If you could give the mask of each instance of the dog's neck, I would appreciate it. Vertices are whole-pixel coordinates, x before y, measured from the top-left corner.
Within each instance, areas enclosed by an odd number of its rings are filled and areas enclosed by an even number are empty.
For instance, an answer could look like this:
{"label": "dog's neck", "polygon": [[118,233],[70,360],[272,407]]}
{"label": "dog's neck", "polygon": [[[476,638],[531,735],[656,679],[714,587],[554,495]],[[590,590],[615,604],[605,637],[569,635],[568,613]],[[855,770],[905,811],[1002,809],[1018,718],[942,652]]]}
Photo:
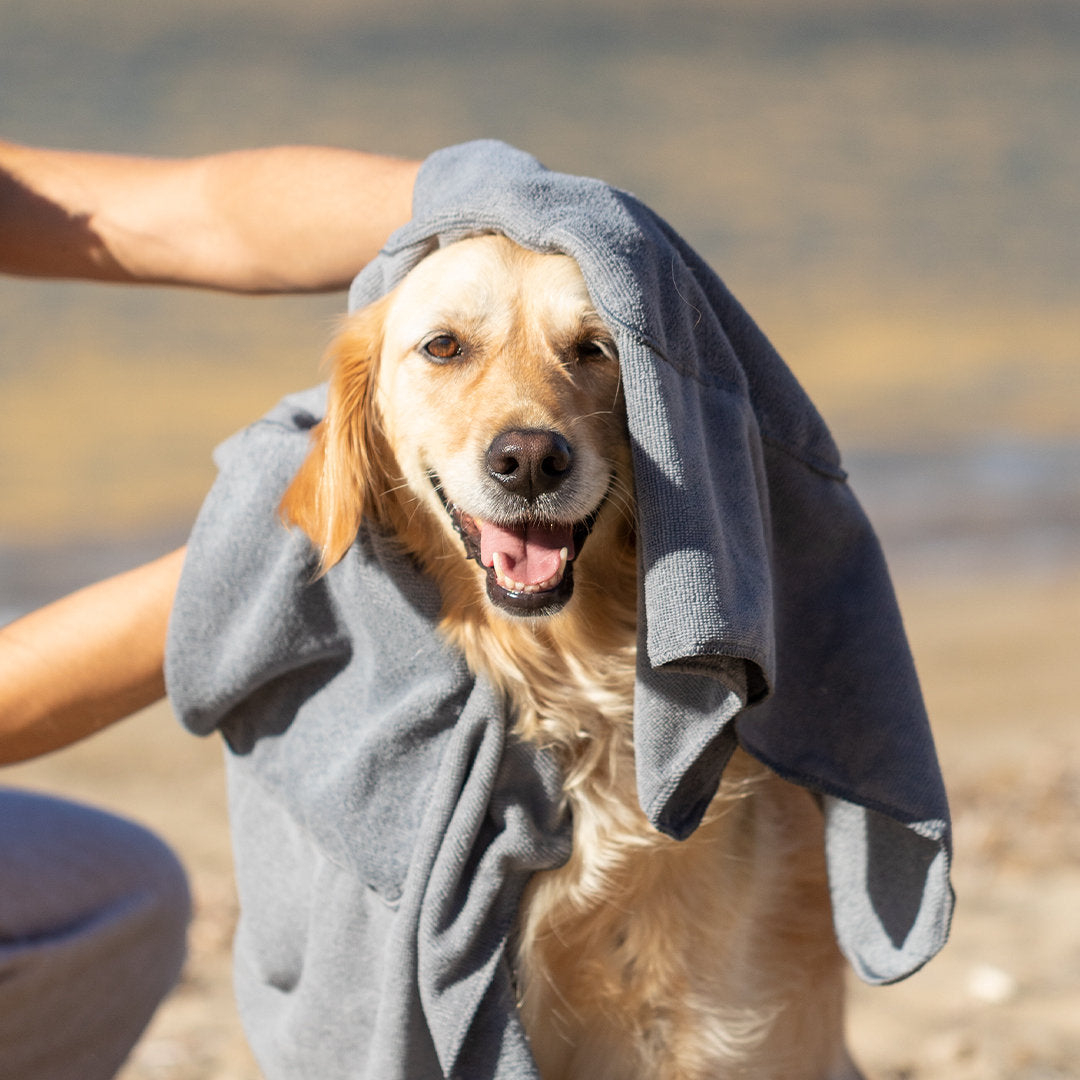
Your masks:
{"label": "dog's neck", "polygon": [[[470,573],[460,582],[471,598],[463,609],[445,604],[441,630],[462,650],[471,669],[486,675],[504,693],[516,736],[551,750],[563,769],[563,790],[578,820],[584,805],[604,804],[619,807],[627,828],[639,830],[633,756],[632,719],[636,648],[636,558],[631,534],[611,539],[594,535],[589,541],[594,559],[577,567],[574,595],[563,610],[552,617],[512,618],[497,611],[484,596],[483,576],[471,562],[462,565]],[[453,612],[467,611],[464,620]]]}
{"label": "dog's neck", "polygon": [[[485,596],[484,572],[465,557],[460,541],[446,530],[419,519],[429,511],[414,504],[408,512],[404,506],[393,528],[409,552],[438,583],[442,598],[441,633],[463,653],[471,670],[486,675],[506,698],[518,736],[551,748],[568,768],[575,768],[590,743],[607,744],[629,740],[635,663],[637,569],[633,525],[613,513],[600,521],[576,562],[574,595],[556,616],[513,617],[496,610]],[[441,540],[432,546],[434,534]]]}

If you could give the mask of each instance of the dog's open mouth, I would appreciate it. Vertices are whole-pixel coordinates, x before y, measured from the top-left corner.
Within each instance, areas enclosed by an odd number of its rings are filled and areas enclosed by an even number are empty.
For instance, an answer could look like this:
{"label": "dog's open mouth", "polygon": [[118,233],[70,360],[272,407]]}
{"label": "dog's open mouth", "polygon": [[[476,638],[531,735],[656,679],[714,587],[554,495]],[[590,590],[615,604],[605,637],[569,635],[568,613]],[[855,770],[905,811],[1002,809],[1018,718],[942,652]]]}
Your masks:
{"label": "dog's open mouth", "polygon": [[583,520],[575,523],[548,523],[524,520],[510,524],[499,524],[481,520],[448,501],[437,477],[433,473],[431,480],[464,544],[466,556],[486,570],[487,597],[497,606],[517,615],[554,614],[568,602],[573,592],[573,561],[579,553],[597,518],[600,507]]}

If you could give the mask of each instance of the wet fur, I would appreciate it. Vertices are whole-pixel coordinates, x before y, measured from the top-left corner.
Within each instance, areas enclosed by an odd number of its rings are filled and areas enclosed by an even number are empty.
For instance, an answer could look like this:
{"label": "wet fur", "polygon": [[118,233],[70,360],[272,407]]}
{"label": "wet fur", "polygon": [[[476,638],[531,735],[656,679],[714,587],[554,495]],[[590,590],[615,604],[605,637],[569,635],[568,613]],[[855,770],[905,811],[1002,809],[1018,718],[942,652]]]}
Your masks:
{"label": "wet fur", "polygon": [[[308,533],[330,568],[349,548],[363,517],[390,531],[439,583],[443,600],[441,630],[508,696],[518,734],[551,748],[561,760],[574,827],[573,855],[564,867],[535,876],[524,901],[515,943],[521,1014],[544,1080],[852,1080],[857,1076],[842,1046],[842,969],[832,930],[823,856],[821,815],[809,794],[784,783],[740,752],[735,756],[703,825],[681,844],[654,831],[637,806],[631,723],[636,635],[636,563],[631,468],[615,359],[582,359],[573,351],[575,338],[597,333],[597,321],[575,265],[564,257],[526,253],[501,237],[467,240],[430,256],[394,293],[352,317],[333,346],[329,412],[314,434],[313,450],[283,500],[283,515]],[[591,536],[575,563],[575,591],[567,607],[553,617],[515,618],[495,609],[485,596],[483,570],[467,560],[429,478],[429,471],[458,478],[479,465],[480,447],[507,425],[549,425],[588,449],[590,466],[612,472],[611,490]],[[415,348],[426,325],[448,329],[470,344],[459,365],[431,364]],[[445,309],[431,299],[446,281],[453,298]]]}

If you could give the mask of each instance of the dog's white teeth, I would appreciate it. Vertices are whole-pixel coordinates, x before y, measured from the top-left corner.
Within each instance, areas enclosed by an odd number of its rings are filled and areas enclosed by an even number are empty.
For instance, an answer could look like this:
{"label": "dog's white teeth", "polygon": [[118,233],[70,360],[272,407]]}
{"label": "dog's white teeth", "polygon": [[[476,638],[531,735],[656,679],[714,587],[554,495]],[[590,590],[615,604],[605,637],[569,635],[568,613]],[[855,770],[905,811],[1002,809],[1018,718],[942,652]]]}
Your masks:
{"label": "dog's white teeth", "polygon": [[516,580],[510,576],[510,570],[509,559],[505,553],[498,551],[494,551],[491,565],[494,570],[496,583],[506,591],[527,594],[531,594],[546,591],[559,585],[564,577],[568,559],[568,550],[564,547],[560,552],[560,562],[557,571],[547,579],[539,583],[527,584]]}
{"label": "dog's white teeth", "polygon": [[525,585],[514,581],[509,574],[510,569],[508,556],[504,552],[494,551],[492,565],[495,572],[497,585],[508,591],[515,591],[520,592],[525,590]]}
{"label": "dog's white teeth", "polygon": [[496,583],[506,591],[527,594],[542,592],[555,587],[560,584],[564,575],[561,569],[546,580],[538,583],[528,584],[515,580],[508,575],[496,563]]}

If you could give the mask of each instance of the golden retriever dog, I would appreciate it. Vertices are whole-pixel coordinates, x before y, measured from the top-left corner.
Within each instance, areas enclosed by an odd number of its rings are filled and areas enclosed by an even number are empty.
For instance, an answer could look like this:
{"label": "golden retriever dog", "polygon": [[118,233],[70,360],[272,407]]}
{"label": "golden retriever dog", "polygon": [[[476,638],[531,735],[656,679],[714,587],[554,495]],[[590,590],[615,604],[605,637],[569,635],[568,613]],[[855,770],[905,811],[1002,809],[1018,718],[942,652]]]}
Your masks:
{"label": "golden retriever dog", "polygon": [[850,1080],[857,1075],[843,1047],[843,973],[832,927],[823,852],[822,816],[810,793],[784,783],[741,752],[735,754],[704,823],[681,843],[652,829],[637,804],[632,741],[637,599],[633,481],[615,341],[594,309],[575,261],[565,256],[529,252],[498,235],[462,239],[424,258],[392,293],[351,318],[333,347],[330,401],[309,456],[283,499],[283,515],[308,533],[329,568],[350,548],[362,517],[390,530],[441,587],[443,633],[507,696],[517,735],[550,748],[561,761],[573,824],[573,853],[566,865],[533,878],[520,911],[514,960],[521,1015],[544,1080]]}

